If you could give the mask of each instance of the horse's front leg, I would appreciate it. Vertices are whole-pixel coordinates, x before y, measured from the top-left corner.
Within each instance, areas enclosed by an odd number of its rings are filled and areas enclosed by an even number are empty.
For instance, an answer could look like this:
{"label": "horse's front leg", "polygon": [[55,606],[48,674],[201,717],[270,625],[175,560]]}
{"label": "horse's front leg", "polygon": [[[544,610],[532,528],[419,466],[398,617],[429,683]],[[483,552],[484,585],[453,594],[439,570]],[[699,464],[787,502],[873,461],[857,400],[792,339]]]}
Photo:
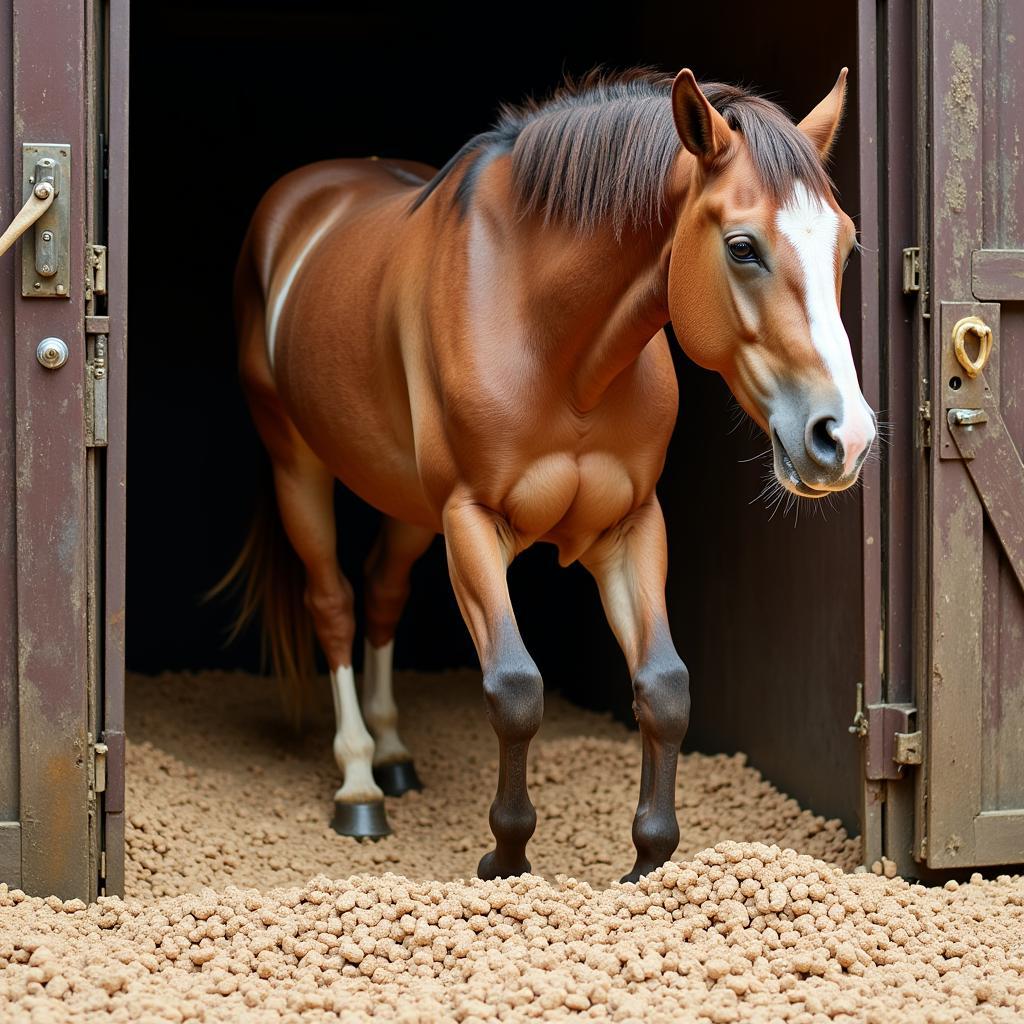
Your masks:
{"label": "horse's front leg", "polygon": [[637,857],[633,869],[621,880],[634,881],[670,860],[680,839],[675,810],[675,788],[678,754],[688,725],[690,706],[688,673],[673,644],[668,625],[665,598],[667,551],[663,515],[654,496],[607,535],[582,560],[598,582],[605,613],[626,657],[633,683],[633,708],[643,740],[640,794],[632,832]]}
{"label": "horse's front leg", "polygon": [[496,845],[480,862],[477,874],[482,878],[509,877],[531,871],[525,848],[536,827],[536,813],[527,791],[526,769],[529,744],[539,728],[543,713],[543,685],[539,670],[523,644],[512,609],[506,578],[507,568],[515,553],[514,540],[504,520],[488,509],[470,502],[450,503],[444,513],[444,527],[450,575],[457,600],[476,647],[483,672],[483,684],[488,716],[499,743],[499,779],[489,818]]}

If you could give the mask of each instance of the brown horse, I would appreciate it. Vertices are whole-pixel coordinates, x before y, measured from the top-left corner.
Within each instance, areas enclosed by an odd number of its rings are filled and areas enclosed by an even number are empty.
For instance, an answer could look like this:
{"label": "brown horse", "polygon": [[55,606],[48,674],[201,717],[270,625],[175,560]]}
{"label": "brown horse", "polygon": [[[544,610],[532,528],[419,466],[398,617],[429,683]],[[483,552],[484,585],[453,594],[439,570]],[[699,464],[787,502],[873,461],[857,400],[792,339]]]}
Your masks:
{"label": "brown horse", "polygon": [[[875,418],[862,396],[838,306],[842,271],[855,242],[855,227],[838,206],[823,167],[841,119],[846,69],[829,95],[797,126],[773,103],[738,88],[639,71],[570,83],[544,103],[504,109],[495,129],[473,139],[438,173],[420,163],[341,159],[304,167],[277,182],[259,204],[243,246],[235,283],[241,376],[255,422],[271,459],[280,523],[305,572],[296,592],[265,524],[256,528],[232,573],[249,572],[246,612],[260,604],[278,672],[291,679],[310,673],[309,617],[329,663],[337,715],[335,754],[345,779],[335,796],[335,828],[351,836],[386,833],[382,795],[418,784],[398,732],[391,688],[391,641],[408,592],[410,568],[439,531],[445,537],[451,582],[480,659],[488,715],[498,737],[500,769],[489,821],[497,844],[478,865],[482,878],[528,872],[526,846],[537,820],[526,786],[527,750],[543,716],[542,677],[520,638],[505,579],[515,555],[538,540],[556,544],[563,566],[579,559],[595,577],[608,619],[629,663],[643,750],[639,802],[633,825],[635,879],[671,858],[679,838],[674,806],[677,757],[689,718],[688,673],[672,642],[665,607],[666,533],[655,490],[677,412],[677,386],[664,327],[670,320],[688,356],[723,375],[739,403],[770,436],[778,482],[795,495],[816,498],[852,485],[875,436]],[[366,567],[367,660],[362,715],[352,673],[353,591],[336,563],[335,478],[386,515]]]}

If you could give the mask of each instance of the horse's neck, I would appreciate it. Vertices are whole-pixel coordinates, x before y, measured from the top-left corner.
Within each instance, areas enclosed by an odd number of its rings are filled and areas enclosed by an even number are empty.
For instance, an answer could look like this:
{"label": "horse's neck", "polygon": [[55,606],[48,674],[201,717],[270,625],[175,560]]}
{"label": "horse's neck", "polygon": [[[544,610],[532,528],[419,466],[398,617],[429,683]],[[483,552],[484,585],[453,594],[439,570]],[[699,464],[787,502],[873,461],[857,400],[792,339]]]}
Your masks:
{"label": "horse's neck", "polygon": [[598,230],[581,238],[549,226],[529,258],[534,270],[528,286],[533,292],[525,306],[534,320],[533,335],[541,339],[551,372],[563,374],[575,404],[583,411],[594,407],[612,382],[637,359],[645,346],[668,321],[667,276],[670,236],[662,229],[617,240],[611,231]]}
{"label": "horse's neck", "polygon": [[[502,326],[501,348],[529,347],[530,361],[550,383],[564,382],[560,389],[581,411],[594,408],[613,381],[637,360],[646,345],[668,321],[667,276],[675,219],[667,214],[661,222],[638,228],[626,227],[619,238],[608,224],[582,233],[569,224],[545,223],[542,216],[519,218],[512,196],[510,159],[505,157],[492,160],[476,181],[471,213],[461,224],[467,235],[469,306],[491,308],[487,319]],[[454,181],[437,192],[435,202],[450,203]],[[675,211],[679,196],[667,192],[667,209]],[[509,323],[519,326],[514,338],[506,333]],[[673,178],[673,188],[686,179],[685,174]]]}
{"label": "horse's neck", "polygon": [[523,224],[502,256],[522,269],[508,278],[517,280],[517,315],[525,319],[523,337],[530,347],[534,364],[540,367],[548,380],[564,380],[564,391],[581,411],[593,408],[615,378],[636,361],[645,346],[668,321],[667,274],[671,237],[669,225],[616,238],[611,230],[598,229],[582,235],[567,226]]}

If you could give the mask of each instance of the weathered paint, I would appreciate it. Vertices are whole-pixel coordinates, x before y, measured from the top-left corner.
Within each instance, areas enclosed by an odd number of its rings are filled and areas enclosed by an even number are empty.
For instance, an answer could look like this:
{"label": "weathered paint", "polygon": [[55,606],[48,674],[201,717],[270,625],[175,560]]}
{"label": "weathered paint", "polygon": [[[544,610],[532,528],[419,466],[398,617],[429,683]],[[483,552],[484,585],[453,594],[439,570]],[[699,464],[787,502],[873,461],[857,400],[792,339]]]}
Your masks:
{"label": "weathered paint", "polygon": [[[976,300],[1012,298],[1013,250],[1021,250],[1022,198],[1015,184],[1024,114],[1017,99],[1024,75],[1018,43],[1024,36],[1024,6],[983,0],[933,0],[927,27],[933,131],[926,246],[931,267],[931,390],[934,442],[928,459],[931,518],[929,522],[928,643],[920,697],[926,736],[925,769],[919,789],[919,854],[932,868],[1024,862],[1024,771],[1019,753],[1024,742],[1024,591],[1020,574],[1024,541],[1020,526],[1024,471],[1020,456],[1024,439],[1024,319],[1019,307]],[[995,344],[985,372],[971,380],[952,354],[952,325],[968,313],[981,316],[993,329]],[[947,412],[955,407],[983,409],[989,420],[967,431],[949,426]]]}
{"label": "weathered paint", "polygon": [[113,0],[109,3],[107,110],[109,139],[107,225],[108,263],[108,314],[110,318],[107,353],[108,367],[108,439],[105,488],[104,636],[103,737],[108,746],[107,789],[103,797],[104,844],[106,852],[106,893],[124,894],[124,812],[125,776],[124,707],[126,478],[127,441],[127,331],[129,183],[129,0]]}
{"label": "weathered paint", "polygon": [[[14,460],[13,501],[17,538],[14,583],[17,611],[11,651],[16,657],[17,715],[17,778],[21,885],[29,891],[87,898],[95,893],[95,864],[89,829],[86,598],[86,486],[83,402],[84,352],[82,287],[74,285],[67,299],[21,299],[19,266],[11,253],[4,259],[3,306],[14,314],[0,321],[0,353],[11,372],[3,374],[13,385],[13,441]],[[21,201],[20,145],[36,141],[69,143],[75,171],[62,187],[69,191],[72,211],[69,245],[72,283],[84,280],[85,147],[84,84],[85,8],[75,0],[62,0],[43,6],[23,0],[7,0],[1,9],[10,29],[0,37],[4,63],[10,61],[10,114],[15,132],[4,134],[3,193],[12,205]],[[38,341],[49,334],[64,339],[72,353],[67,364],[57,372],[43,369],[34,356]],[[10,780],[10,763],[0,767]]]}

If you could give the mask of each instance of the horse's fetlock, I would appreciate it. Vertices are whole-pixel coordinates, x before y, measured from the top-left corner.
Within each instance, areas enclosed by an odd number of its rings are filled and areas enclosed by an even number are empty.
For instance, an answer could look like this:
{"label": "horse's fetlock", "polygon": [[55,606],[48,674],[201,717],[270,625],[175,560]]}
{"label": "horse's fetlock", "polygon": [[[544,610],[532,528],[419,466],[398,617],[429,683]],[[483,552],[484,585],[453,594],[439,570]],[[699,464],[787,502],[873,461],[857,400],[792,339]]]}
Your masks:
{"label": "horse's fetlock", "polygon": [[645,857],[659,864],[670,858],[678,845],[680,834],[678,823],[674,811],[661,814],[649,812],[636,818],[633,823],[632,836],[636,850]]}
{"label": "horse's fetlock", "polygon": [[529,802],[513,804],[495,801],[490,810],[489,821],[493,835],[504,844],[520,845],[524,847],[535,832],[537,820],[536,808]]}
{"label": "horse's fetlock", "polygon": [[356,761],[371,762],[375,751],[375,743],[370,733],[364,729],[359,734],[352,734],[341,732],[336,734],[333,743],[333,751],[336,761],[341,764],[346,764]]}
{"label": "horse's fetlock", "polygon": [[363,705],[363,713],[366,724],[379,731],[386,728],[393,728],[397,725],[398,717],[397,709],[393,702],[369,700]]}

